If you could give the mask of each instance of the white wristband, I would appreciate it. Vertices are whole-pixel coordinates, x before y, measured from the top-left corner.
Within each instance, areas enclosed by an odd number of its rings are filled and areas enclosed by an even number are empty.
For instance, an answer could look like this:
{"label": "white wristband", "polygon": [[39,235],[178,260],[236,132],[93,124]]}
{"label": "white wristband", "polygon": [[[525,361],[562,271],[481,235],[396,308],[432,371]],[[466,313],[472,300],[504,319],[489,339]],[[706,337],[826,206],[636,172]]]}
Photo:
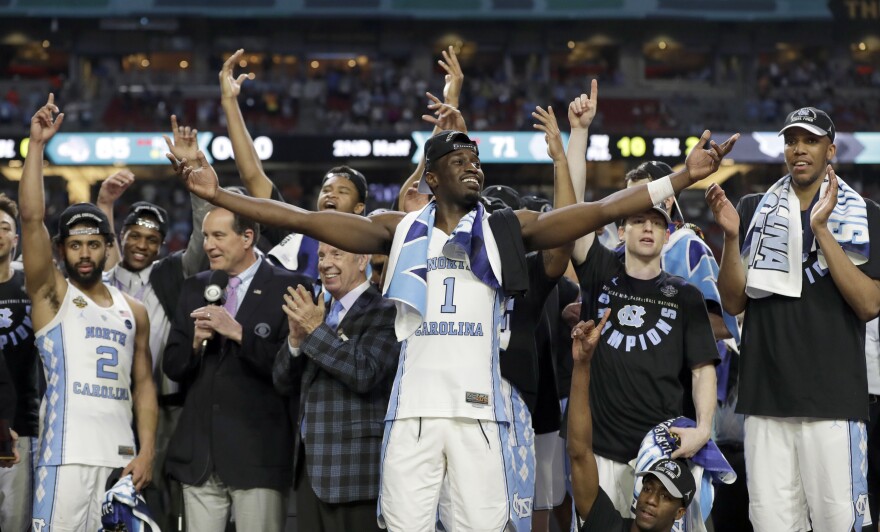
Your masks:
{"label": "white wristband", "polygon": [[669,197],[674,196],[675,192],[672,186],[669,176],[667,176],[660,179],[649,182],[647,186],[651,201],[653,205],[657,205]]}

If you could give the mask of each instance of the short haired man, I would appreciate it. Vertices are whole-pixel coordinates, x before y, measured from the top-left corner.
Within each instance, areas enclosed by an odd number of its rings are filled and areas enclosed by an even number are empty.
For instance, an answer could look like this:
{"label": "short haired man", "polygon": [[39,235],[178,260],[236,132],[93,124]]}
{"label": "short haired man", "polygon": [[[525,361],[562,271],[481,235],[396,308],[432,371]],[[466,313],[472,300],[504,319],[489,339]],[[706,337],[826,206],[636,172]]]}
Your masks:
{"label": "short haired man", "polygon": [[18,208],[16,203],[4,194],[0,194],[0,347],[17,393],[12,404],[15,408],[15,417],[9,420],[12,427],[18,434],[17,451],[21,458],[21,462],[8,469],[0,470],[0,530],[24,530],[31,523],[32,499],[32,440],[37,437],[39,429],[40,386],[39,379],[39,355],[34,342],[34,331],[29,311],[31,302],[25,290],[24,271],[13,269],[12,262],[18,247]]}
{"label": "short haired man", "polygon": [[[298,526],[304,530],[325,531],[378,530],[375,515],[379,491],[380,452],[385,412],[389,400],[400,348],[394,333],[395,307],[366,278],[368,256],[345,252],[322,242],[318,250],[318,266],[323,287],[332,297],[327,312],[322,298],[317,301],[302,287],[288,289],[284,308],[290,328],[289,346],[283,346],[278,353],[273,371],[273,379],[279,391],[300,390],[300,409],[296,425],[295,481]],[[344,457],[346,467],[339,469],[340,457]]]}
{"label": "short haired man", "polygon": [[[254,252],[259,233],[259,224],[221,208],[215,208],[206,215],[203,224],[204,248],[212,271],[198,274],[185,280],[163,360],[163,371],[186,388],[186,396],[179,422],[169,445],[166,466],[168,473],[183,484],[187,529],[209,532],[224,531],[232,506],[236,522],[254,530],[277,532],[283,529],[286,517],[286,499],[291,480],[292,441],[286,400],[272,388],[271,371],[276,352],[285,343],[288,333],[287,321],[279,309],[283,303],[282,295],[287,286],[309,283],[305,277],[271,266]],[[224,272],[229,277],[224,305],[206,304],[205,288],[218,277],[214,272]]]}
{"label": "short haired man", "polygon": [[579,532],[669,532],[676,521],[683,516],[696,491],[694,478],[685,460],[665,458],[658,460],[645,471],[637,474],[643,478],[642,487],[635,504],[635,518],[623,518],[600,485],[596,459],[592,446],[592,424],[590,400],[591,362],[596,349],[601,341],[601,333],[610,315],[610,310],[606,310],[598,326],[592,321],[579,323],[572,331],[572,356],[574,361],[569,398],[572,406],[568,412],[568,437],[567,446],[571,464],[571,481]]}
{"label": "short haired man", "polygon": [[[676,197],[669,197],[663,205],[673,222],[669,227],[671,232],[668,243],[664,246],[661,258],[661,266],[664,271],[683,278],[698,288],[705,298],[714,335],[717,341],[733,337],[739,342],[739,335],[735,317],[723,312],[720,295],[717,286],[719,266],[711,250],[700,235],[701,231],[697,226],[685,223]],[[646,161],[626,174],[625,179],[627,188],[656,180],[672,173],[672,168],[666,163],[659,161]]]}
{"label": "short haired man", "polygon": [[[30,145],[19,188],[26,287],[32,302],[31,315],[46,377],[45,412],[36,463],[33,529],[94,530],[100,528],[101,504],[108,476],[114,468],[123,467],[139,491],[151,480],[157,410],[155,386],[152,378],[149,345],[149,319],[143,305],[100,280],[113,236],[107,217],[94,205],[82,203],[69,206],[60,216],[55,241],[69,278],[65,279],[52,262],[52,246],[44,223],[45,209],[42,169],[44,147],[57,131],[63,119],[50,94],[47,104],[38,110],[31,121]],[[136,426],[138,449],[136,443],[132,426]]]}
{"label": "short haired man", "polygon": [[746,414],[744,444],[751,521],[756,531],[807,530],[811,523],[814,530],[859,530],[866,517],[866,438],[864,421],[869,418],[865,350],[865,323],[880,314],[880,246],[870,240],[880,235],[880,206],[864,199],[836,175],[830,164],[836,155],[835,126],[827,113],[811,106],[790,112],[779,133],[784,137],[784,158],[789,173],[762,194],[746,195],[735,208],[718,185],[710,185],[705,197],[725,236],[718,284],[724,307],[731,315],[745,311],[741,349],[737,413]]}
{"label": "short haired man", "polygon": [[[684,389],[679,377],[682,371],[690,370],[697,427],[692,429],[674,429],[681,438],[681,445],[672,457],[690,457],[706,444],[710,436],[716,400],[715,364],[718,354],[703,296],[698,289],[681,278],[662,271],[661,254],[668,237],[669,214],[662,204],[622,218],[621,223],[626,255],[622,264],[615,252],[595,243],[595,234],[588,234],[576,243],[572,257],[583,294],[581,319],[601,318],[606,309],[611,309],[611,316],[603,330],[592,369],[595,380],[591,396],[596,437],[595,445],[600,481],[621,515],[629,515],[634,483],[634,468],[628,463],[636,458],[643,436],[661,421],[681,415]],[[576,192],[582,193],[586,177],[585,155],[587,127],[573,127],[568,156]],[[593,112],[594,98],[580,100],[584,116]],[[570,399],[567,409],[582,408]]]}

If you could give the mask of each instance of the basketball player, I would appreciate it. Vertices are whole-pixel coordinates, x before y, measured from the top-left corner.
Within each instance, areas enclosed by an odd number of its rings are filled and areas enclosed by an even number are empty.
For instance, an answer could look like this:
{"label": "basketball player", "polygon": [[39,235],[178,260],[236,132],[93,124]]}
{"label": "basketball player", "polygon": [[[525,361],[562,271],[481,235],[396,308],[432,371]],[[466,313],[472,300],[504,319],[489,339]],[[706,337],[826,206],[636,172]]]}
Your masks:
{"label": "basketball player", "polygon": [[[114,468],[123,467],[123,475],[131,474],[136,489],[142,489],[151,479],[157,412],[156,393],[152,377],[149,344],[149,321],[144,307],[115,288],[102,284],[101,277],[113,236],[106,216],[92,204],[74,204],[62,213],[55,242],[69,278],[53,267],[51,242],[44,223],[45,209],[42,168],[44,146],[56,133],[63,120],[50,93],[47,104],[39,109],[31,120],[30,145],[19,188],[26,287],[33,304],[31,314],[47,383],[35,478],[33,530],[100,530],[101,505],[107,479]],[[136,449],[132,426],[136,422],[140,449]]]}
{"label": "basketball player", "polygon": [[[508,521],[507,485],[501,445],[509,423],[501,397],[498,363],[498,326],[504,307],[502,287],[520,288],[501,275],[501,256],[516,257],[517,242],[527,250],[550,249],[570,242],[611,220],[650,208],[653,204],[717,170],[722,157],[732,149],[736,135],[721,145],[712,143],[709,149],[695,149],[688,157],[686,169],[647,186],[620,191],[598,202],[578,204],[546,213],[518,210],[514,223],[495,235],[479,200],[484,178],[476,144],[462,131],[444,131],[430,138],[425,147],[427,165],[421,181],[436,197],[423,210],[408,214],[388,213],[367,218],[329,211],[311,212],[272,200],[250,198],[220,189],[216,174],[201,152],[197,161],[183,161],[187,188],[213,203],[272,226],[285,227],[353,253],[390,253],[385,288],[386,295],[398,300],[397,338],[405,341],[386,421],[379,519],[392,530],[433,530],[440,487],[447,474],[459,524],[465,528],[500,529]],[[446,109],[443,115],[461,118],[457,110]],[[510,275],[518,271],[513,264],[504,264]],[[708,141],[710,133],[705,131],[700,146]]]}
{"label": "basketball player", "polygon": [[[615,252],[595,243],[595,235],[589,234],[576,243],[572,257],[583,294],[582,320],[600,319],[608,307],[612,310],[592,365],[591,405],[594,428],[594,444],[600,483],[622,516],[629,517],[636,472],[628,462],[636,458],[641,440],[657,423],[682,414],[683,388],[678,376],[684,367],[691,371],[697,427],[692,429],[674,429],[681,438],[681,445],[672,458],[693,456],[709,440],[716,401],[716,382],[714,366],[718,353],[703,296],[695,286],[661,269],[661,252],[668,239],[669,214],[663,205],[656,205],[621,218],[625,245],[625,258],[622,264]],[[586,128],[590,122],[585,120],[586,126],[573,128],[568,153],[576,193],[583,193],[586,176]],[[595,113],[597,83],[592,81],[590,99],[584,97],[574,100],[575,114],[585,116]],[[570,402],[569,408],[584,408]]]}

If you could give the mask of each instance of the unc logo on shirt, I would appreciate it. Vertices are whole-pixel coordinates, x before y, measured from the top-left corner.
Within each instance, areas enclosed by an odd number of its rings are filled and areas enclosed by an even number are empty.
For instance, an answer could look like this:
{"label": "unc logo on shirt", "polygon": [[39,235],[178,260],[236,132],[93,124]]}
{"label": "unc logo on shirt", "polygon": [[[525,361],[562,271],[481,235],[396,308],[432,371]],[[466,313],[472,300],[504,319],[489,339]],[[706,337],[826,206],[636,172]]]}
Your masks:
{"label": "unc logo on shirt", "polygon": [[33,532],[43,532],[43,530],[46,525],[46,523],[44,519],[40,518],[34,518],[36,519],[32,519],[32,522]]}
{"label": "unc logo on shirt", "polygon": [[858,515],[864,515],[867,513],[868,503],[868,493],[860,493],[855,504]]}
{"label": "unc logo on shirt", "polygon": [[532,515],[533,497],[524,498],[520,498],[518,492],[514,494],[513,501],[514,511],[518,517],[525,518]]}
{"label": "unc logo on shirt", "polygon": [[4,308],[0,310],[0,328],[8,328],[12,323],[11,317],[13,312],[8,308]]}
{"label": "unc logo on shirt", "polygon": [[638,328],[644,324],[644,319],[641,317],[646,313],[644,307],[636,305],[626,305],[617,313],[618,320],[621,325],[629,326]]}

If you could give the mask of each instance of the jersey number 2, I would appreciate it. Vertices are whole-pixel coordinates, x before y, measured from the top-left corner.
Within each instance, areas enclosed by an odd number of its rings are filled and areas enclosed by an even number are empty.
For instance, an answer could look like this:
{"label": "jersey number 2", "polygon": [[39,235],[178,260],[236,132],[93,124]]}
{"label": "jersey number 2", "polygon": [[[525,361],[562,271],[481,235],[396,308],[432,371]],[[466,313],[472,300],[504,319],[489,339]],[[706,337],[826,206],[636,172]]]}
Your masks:
{"label": "jersey number 2", "polygon": [[107,346],[99,346],[96,351],[98,355],[109,355],[109,357],[103,357],[98,359],[97,364],[97,377],[115,380],[118,380],[118,374],[113,371],[109,371],[104,368],[112,368],[118,366],[118,352],[115,348]]}

